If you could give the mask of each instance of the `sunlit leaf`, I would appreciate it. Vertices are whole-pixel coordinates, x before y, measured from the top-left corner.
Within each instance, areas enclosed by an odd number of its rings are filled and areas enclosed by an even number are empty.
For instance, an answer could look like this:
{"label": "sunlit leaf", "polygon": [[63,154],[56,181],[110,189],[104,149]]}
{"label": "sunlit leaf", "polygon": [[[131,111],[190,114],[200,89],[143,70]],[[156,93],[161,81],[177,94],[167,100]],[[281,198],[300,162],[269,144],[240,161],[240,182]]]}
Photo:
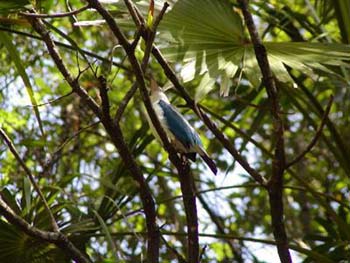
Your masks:
{"label": "sunlit leaf", "polygon": [[[256,59],[252,44],[245,40],[241,18],[234,10],[228,0],[216,2],[205,0],[179,0],[165,17],[160,30],[170,32],[172,37],[168,37],[169,45],[162,49],[168,58],[178,62],[182,59],[183,65],[181,73],[184,82],[190,81],[196,77],[208,71],[212,79],[216,80],[225,73],[228,78],[232,78],[239,67],[243,68],[244,73],[253,86],[257,87],[261,81],[261,74]],[[285,82],[293,82],[285,66],[301,71],[311,75],[314,69],[331,73],[336,73],[327,66],[343,66],[345,60],[350,60],[350,47],[342,44],[337,44],[282,42],[265,43],[272,71],[279,80]],[[205,95],[205,90],[198,93]],[[199,5],[201,12],[197,11]]]}

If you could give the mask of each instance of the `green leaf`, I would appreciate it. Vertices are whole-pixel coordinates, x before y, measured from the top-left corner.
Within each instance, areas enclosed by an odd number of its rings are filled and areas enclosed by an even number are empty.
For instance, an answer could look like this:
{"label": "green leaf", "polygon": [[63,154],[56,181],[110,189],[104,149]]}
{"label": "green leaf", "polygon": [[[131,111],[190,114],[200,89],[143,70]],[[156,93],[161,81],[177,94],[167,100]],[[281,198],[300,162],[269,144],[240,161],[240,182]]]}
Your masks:
{"label": "green leaf", "polygon": [[0,195],[1,197],[6,203],[16,214],[20,214],[20,208],[17,203],[15,198],[7,188],[5,186],[5,188],[1,190]]}
{"label": "green leaf", "polygon": [[[165,17],[160,26],[160,31],[163,32],[169,31],[173,37],[169,39],[171,45],[162,49],[168,59],[179,60],[184,57],[185,64],[181,71],[181,75],[185,81],[190,81],[199,75],[209,72],[211,78],[215,80],[222,72],[231,78],[235,74],[242,59],[241,44],[243,41],[243,29],[242,22],[239,16],[233,9],[232,5],[227,1],[221,1],[215,2],[207,0],[191,1],[180,1],[175,4],[173,8]],[[205,95],[211,88],[205,87],[206,91],[197,91],[201,96]],[[165,34],[161,36],[166,37],[170,35]],[[200,12],[197,11],[200,6]]]}
{"label": "green leaf", "polygon": [[52,263],[60,263],[69,262],[69,261],[65,254],[58,248],[54,245],[35,238],[30,237],[14,226],[9,224],[1,219],[0,222],[0,262],[19,262]]}
{"label": "green leaf", "polygon": [[30,180],[26,177],[23,177],[23,193],[25,202],[25,206],[27,213],[30,211],[31,207],[31,184]]}
{"label": "green leaf", "polygon": [[[242,22],[240,16],[236,13],[228,0],[217,1],[203,0],[179,0],[165,17],[159,29],[164,33],[159,36],[167,39],[170,44],[162,49],[167,58],[176,62],[183,61],[183,67],[180,72],[184,82],[190,81],[208,71],[209,76],[214,80],[225,74],[227,78],[232,78],[237,70],[242,67],[246,77],[255,88],[261,83],[261,75],[252,44],[247,42],[244,38]],[[293,83],[285,66],[310,74],[315,70],[335,74],[329,66],[343,66],[350,58],[350,47],[342,44],[334,44],[295,42],[268,42],[264,44],[268,52],[268,57],[273,73],[281,82]],[[196,91],[202,95],[206,95],[208,88],[203,86],[199,87],[205,91]]]}
{"label": "green leaf", "polygon": [[105,234],[108,244],[109,245],[113,255],[115,262],[119,261],[118,260],[117,254],[117,250],[114,242],[112,238],[112,236],[109,230],[107,225],[106,224],[103,219],[96,210],[93,210],[93,212],[98,220],[102,228],[102,232]]}
{"label": "green leaf", "polygon": [[211,79],[208,73],[205,73],[200,83],[197,88],[197,90],[195,96],[195,101],[198,102],[206,96],[212,89],[215,82],[215,81],[212,77]]}
{"label": "green leaf", "polygon": [[4,45],[6,47],[11,58],[14,63],[19,75],[20,75],[23,81],[32,104],[36,118],[38,122],[41,133],[44,135],[44,132],[42,123],[37,105],[37,102],[35,98],[33,88],[31,84],[30,80],[25,70],[25,67],[15,46],[12,42],[12,39],[10,35],[2,31],[0,31],[0,40]]}
{"label": "green leaf", "polygon": [[339,1],[331,1],[331,2],[334,6],[336,14],[336,19],[338,20],[338,24],[341,30],[340,31],[343,41],[344,42],[349,44],[350,42],[350,15],[349,17],[350,9],[350,1],[341,0]]}

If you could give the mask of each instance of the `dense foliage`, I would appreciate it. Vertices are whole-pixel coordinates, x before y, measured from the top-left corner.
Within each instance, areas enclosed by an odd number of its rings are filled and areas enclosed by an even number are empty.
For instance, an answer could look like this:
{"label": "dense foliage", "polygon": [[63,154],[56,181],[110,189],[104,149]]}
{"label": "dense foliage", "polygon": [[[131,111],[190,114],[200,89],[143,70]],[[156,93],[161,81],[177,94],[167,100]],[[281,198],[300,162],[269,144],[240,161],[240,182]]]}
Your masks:
{"label": "dense foliage", "polygon": [[[102,107],[101,76],[107,81],[110,113],[113,121],[136,79],[133,65],[111,29],[96,10],[87,8],[63,17],[31,18],[22,13],[33,9],[42,14],[66,13],[83,7],[88,2],[75,0],[0,1],[0,128],[12,141],[20,160],[11,151],[4,137],[0,135],[0,199],[31,226],[47,231],[54,231],[49,214],[24,165],[29,170],[44,196],[61,232],[83,253],[88,255],[93,262],[140,262],[147,259],[147,228],[140,185],[135,179],[104,122],[72,86],[60,70],[31,19],[41,20],[53,40],[68,72],[97,104]],[[160,23],[155,42],[188,94],[197,104],[193,107],[164,70],[164,66],[152,55],[145,74],[147,86],[151,75],[167,89],[167,95],[199,132],[205,147],[220,169],[216,177],[200,159],[190,164],[196,192],[201,262],[277,262],[276,241],[280,237],[276,231],[271,208],[271,189],[257,180],[232,154],[228,145],[223,143],[198,113],[198,107],[213,122],[221,133],[249,166],[265,180],[273,179],[276,157],[275,149],[279,142],[275,132],[276,120],[273,116],[272,101],[266,89],[240,6],[236,1],[188,0],[173,0]],[[350,208],[349,204],[350,148],[350,46],[350,4],[345,1],[289,0],[272,1],[253,1],[249,4],[258,32],[266,47],[275,85],[278,91],[279,116],[283,125],[284,152],[287,165],[283,167],[283,221],[293,262],[346,262],[350,257]],[[157,223],[160,228],[159,262],[186,262],[187,240],[187,220],[177,168],[168,160],[168,154],[150,132],[142,95],[136,92],[120,117],[119,122],[124,141],[135,160],[155,201]],[[40,240],[39,236],[31,235],[13,222],[0,210],[0,262],[71,262],[71,256],[62,246]],[[109,11],[130,42],[139,37],[135,24],[123,1],[110,1],[102,6]],[[144,18],[150,22],[149,1],[135,1]],[[134,53],[141,64],[145,52],[145,40],[140,40]],[[155,1],[155,17],[163,7],[163,1]]]}

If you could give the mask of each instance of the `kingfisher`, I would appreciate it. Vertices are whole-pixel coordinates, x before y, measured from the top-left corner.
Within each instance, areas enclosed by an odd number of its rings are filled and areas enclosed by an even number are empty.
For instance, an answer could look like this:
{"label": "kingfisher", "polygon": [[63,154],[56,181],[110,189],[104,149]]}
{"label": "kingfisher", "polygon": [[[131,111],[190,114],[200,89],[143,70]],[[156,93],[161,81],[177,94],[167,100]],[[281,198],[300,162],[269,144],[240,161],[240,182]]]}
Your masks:
{"label": "kingfisher", "polygon": [[[150,85],[150,99],[154,110],[170,142],[177,152],[191,160],[194,162],[198,153],[215,175],[216,175],[217,171],[216,163],[211,159],[205,150],[198,134],[188,122],[172,104],[169,101],[166,95],[153,78],[151,78]],[[147,118],[152,131],[158,141],[162,142],[152,122],[147,113]]]}

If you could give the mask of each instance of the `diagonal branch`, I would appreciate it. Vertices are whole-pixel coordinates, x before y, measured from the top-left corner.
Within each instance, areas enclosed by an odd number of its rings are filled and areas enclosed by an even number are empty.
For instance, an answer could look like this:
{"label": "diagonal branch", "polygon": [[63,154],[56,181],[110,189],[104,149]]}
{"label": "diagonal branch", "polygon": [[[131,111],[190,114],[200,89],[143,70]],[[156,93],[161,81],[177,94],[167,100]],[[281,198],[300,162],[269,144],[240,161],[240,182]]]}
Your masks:
{"label": "diagonal branch", "polygon": [[[117,110],[117,112],[115,118],[116,121],[119,122],[126,107],[129,102],[136,92],[137,88],[137,82],[135,82],[127,93],[124,97]],[[144,26],[140,21],[137,16],[134,15],[135,11],[133,6],[130,1],[125,1],[130,13],[133,14],[132,17],[136,19],[134,19],[135,23],[139,28],[139,29],[132,44],[132,48],[135,49],[141,35],[144,30]],[[156,29],[160,22],[165,12],[167,7],[167,5],[165,9],[164,7],[161,12],[156,18],[151,30],[155,34]],[[146,56],[145,55],[141,64],[142,71],[145,73],[148,62],[148,60]]]}
{"label": "diagonal branch", "polygon": [[2,128],[0,128],[0,135],[3,139],[14,156],[26,173],[34,188],[38,194],[43,203],[46,210],[49,216],[54,233],[55,232],[59,232],[59,229],[56,221],[44,196],[34,178],[30,170],[26,165],[20,156],[11,140]]}
{"label": "diagonal branch", "polygon": [[[176,168],[177,168],[180,179],[181,188],[184,198],[184,203],[187,221],[188,235],[188,257],[190,263],[197,263],[199,259],[198,223],[195,192],[193,179],[191,175],[188,161],[184,161],[179,158],[174,148],[170,143],[155,113],[150,100],[146,86],[142,67],[137,60],[135,56],[134,51],[119,28],[112,16],[96,0],[88,0],[91,6],[99,12],[101,16],[105,19],[111,30],[122,46],[127,54],[129,60],[135,74],[136,80],[145,106],[149,116],[153,124],[163,143],[165,149],[169,154],[169,158]],[[139,29],[146,42],[146,47],[142,64],[144,65],[148,63],[149,57],[153,47],[153,43],[155,36],[156,28],[168,5],[169,4],[165,3],[161,13],[156,19],[151,29],[142,30],[143,25],[140,25]],[[132,2],[125,0],[127,4]]]}
{"label": "diagonal branch", "polygon": [[136,92],[138,87],[137,86],[137,82],[135,82],[125,95],[122,100],[119,104],[116,114],[114,119],[116,123],[119,123],[126,108],[129,102],[133,97]]}
{"label": "diagonal branch", "polygon": [[325,110],[322,118],[321,123],[316,132],[313,138],[309,144],[305,149],[305,150],[298,155],[295,159],[286,164],[285,169],[287,169],[293,165],[297,163],[309,152],[310,152],[317,142],[322,133],[323,129],[325,125],[331,108],[333,100],[333,96],[331,96],[327,105],[326,110]]}
{"label": "diagonal branch", "polygon": [[[188,260],[189,263],[195,263],[199,262],[199,248],[198,225],[198,220],[195,190],[195,185],[188,161],[184,161],[179,158],[174,148],[170,144],[164,148],[169,152],[169,157],[172,163],[174,164],[178,171],[180,184],[183,195],[183,200],[185,209],[188,235],[188,246],[187,250]],[[157,27],[159,24],[169,4],[165,3],[161,11],[155,20],[151,29],[146,30],[146,45],[145,54],[141,65],[142,69],[146,67],[149,57],[153,48],[153,43],[155,36]],[[151,112],[153,109],[150,102],[147,90],[140,86],[140,90],[147,110],[158,133],[162,128],[160,125],[157,129],[155,121],[159,118],[152,119]],[[162,139],[163,143],[168,143],[168,139],[165,135]],[[130,1],[126,0],[125,1],[128,7],[131,6]],[[128,10],[132,13],[133,8]],[[141,23],[140,30],[143,26]]]}
{"label": "diagonal branch", "polygon": [[[54,41],[54,43],[58,46],[74,51],[78,50],[81,54],[94,58],[106,63],[110,63],[110,59],[103,57],[88,50],[83,49],[74,44],[70,45],[59,41]],[[3,31],[22,36],[33,39],[42,40],[42,38],[38,36],[28,33],[21,31],[16,30],[12,28],[0,26],[0,30]],[[113,61],[112,64],[117,67],[121,68],[127,71],[131,70],[120,63]]]}
{"label": "diagonal branch", "polygon": [[[74,92],[81,98],[100,120],[118,151],[124,163],[133,179],[137,182],[139,186],[140,196],[146,217],[146,222],[148,233],[148,240],[147,257],[150,262],[158,262],[159,252],[159,232],[156,220],[155,204],[149,187],[143,176],[142,172],[129,148],[125,140],[119,124],[113,123],[110,119],[105,117],[105,115],[98,105],[89,95],[84,89],[80,87],[78,79],[72,77],[62,60],[48,31],[40,19],[37,18],[27,17],[32,26],[42,38],[45,43],[51,57],[54,61],[57,67]],[[130,46],[124,37],[122,42],[129,50]],[[98,1],[93,1],[94,3],[101,7]],[[106,110],[106,105],[104,107]]]}
{"label": "diagonal branch", "polygon": [[187,262],[179,252],[172,246],[171,246],[163,236],[162,234],[161,237],[161,238],[164,243],[169,250],[175,255],[179,263],[187,263]]}

